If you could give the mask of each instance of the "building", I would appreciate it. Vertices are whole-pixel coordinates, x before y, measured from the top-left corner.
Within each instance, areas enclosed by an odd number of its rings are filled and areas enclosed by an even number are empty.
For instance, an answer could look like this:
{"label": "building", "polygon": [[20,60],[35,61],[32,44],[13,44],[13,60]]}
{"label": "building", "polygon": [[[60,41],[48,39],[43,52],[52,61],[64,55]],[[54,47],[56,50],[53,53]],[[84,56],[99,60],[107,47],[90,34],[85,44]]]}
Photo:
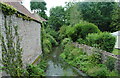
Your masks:
{"label": "building", "polygon": [[[9,20],[11,20],[11,25],[18,25],[18,32],[21,39],[21,46],[23,50],[22,59],[24,66],[25,68],[26,64],[31,64],[36,62],[37,61],[36,59],[40,56],[42,52],[41,45],[41,21],[47,21],[41,17],[37,17],[37,15],[36,14],[32,14],[20,3],[22,2],[7,2],[6,0],[5,4],[12,6],[11,8],[15,8],[17,11],[17,12],[10,16],[7,16],[6,19],[8,24]],[[5,19],[4,15],[5,15],[2,10],[1,8],[0,10],[0,33],[5,34],[4,32],[5,28],[4,23],[5,23]],[[1,39],[0,42],[0,58],[2,58],[1,42]],[[24,17],[27,18],[27,19],[22,18]],[[26,20],[28,19],[32,19],[30,20]],[[20,15],[19,17],[17,16]],[[17,0],[19,1],[21,0]],[[0,3],[2,3],[1,1]]]}
{"label": "building", "polygon": [[116,41],[115,46],[116,49],[120,49],[120,31],[118,31],[111,33],[111,34],[116,37]]}

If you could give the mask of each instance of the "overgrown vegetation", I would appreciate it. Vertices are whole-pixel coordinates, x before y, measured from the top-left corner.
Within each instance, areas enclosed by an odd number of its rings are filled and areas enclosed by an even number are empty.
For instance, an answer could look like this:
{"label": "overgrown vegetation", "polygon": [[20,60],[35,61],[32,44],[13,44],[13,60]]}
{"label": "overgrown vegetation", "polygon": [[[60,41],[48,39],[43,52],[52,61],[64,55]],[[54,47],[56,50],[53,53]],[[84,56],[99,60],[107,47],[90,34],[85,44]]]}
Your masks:
{"label": "overgrown vegetation", "polygon": [[43,59],[36,65],[31,65],[31,64],[27,66],[26,71],[27,69],[28,75],[29,76],[36,77],[45,76],[45,72],[47,67],[47,61],[44,59]]}
{"label": "overgrown vegetation", "polygon": [[1,39],[2,43],[1,48],[2,46],[2,63],[4,67],[3,70],[5,70],[7,74],[10,74],[12,76],[22,76],[24,72],[22,66],[23,66],[22,59],[22,49],[20,45],[20,38],[18,32],[18,26],[11,26],[12,21],[10,19],[8,24],[5,16],[5,22],[3,27],[5,31],[3,31],[5,32],[1,34]]}
{"label": "overgrown vegetation", "polygon": [[[48,20],[50,22],[47,24],[51,25],[51,27],[55,29],[56,28],[58,28],[64,25],[69,25],[73,26],[81,21],[86,21],[94,24],[98,26],[98,28],[102,31],[106,31],[113,32],[119,30],[120,30],[119,26],[120,24],[119,22],[118,22],[120,18],[119,9],[120,11],[119,4],[118,2],[66,2],[66,6],[64,7],[59,6],[52,8],[51,8],[50,12],[50,16]],[[88,0],[83,0],[86,1]]]}
{"label": "overgrown vegetation", "polygon": [[87,38],[86,36],[87,44],[94,47],[97,47],[108,52],[112,52],[113,51],[116,40],[115,37],[110,34],[111,33],[106,32],[102,32],[100,33],[88,34]]}
{"label": "overgrown vegetation", "polygon": [[[44,26],[43,24],[42,31],[42,47],[44,54],[45,56],[45,54],[49,54],[52,50],[53,47],[58,45],[57,41],[54,39],[55,38],[48,33],[50,32],[45,32],[48,30],[44,28]],[[53,32],[54,32],[54,31],[53,30]]]}
{"label": "overgrown vegetation", "polygon": [[112,67],[114,66],[113,62],[111,65],[110,60],[105,63],[107,64],[102,64],[101,61],[101,55],[97,52],[93,54],[92,53],[89,57],[85,52],[84,53],[81,49],[77,48],[70,43],[69,43],[65,45],[63,53],[60,55],[67,63],[81,70],[85,73],[89,75],[90,76],[98,76],[96,77],[100,76],[98,77],[109,76],[118,76],[118,75],[117,71],[113,70],[114,69],[109,67],[113,66]]}

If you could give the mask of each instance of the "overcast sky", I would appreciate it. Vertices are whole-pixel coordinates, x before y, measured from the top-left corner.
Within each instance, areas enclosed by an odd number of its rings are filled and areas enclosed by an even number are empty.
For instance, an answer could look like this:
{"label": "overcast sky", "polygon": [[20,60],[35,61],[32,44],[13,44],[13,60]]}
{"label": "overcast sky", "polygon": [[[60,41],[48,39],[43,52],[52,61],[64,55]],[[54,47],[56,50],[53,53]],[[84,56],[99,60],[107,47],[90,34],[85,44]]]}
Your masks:
{"label": "overcast sky", "polygon": [[[64,3],[70,0],[43,0],[48,4],[46,6],[48,10],[48,11],[46,12],[48,16],[49,14],[50,7],[51,8],[57,6],[64,6],[66,4]],[[30,12],[30,0],[23,0],[23,4]]]}

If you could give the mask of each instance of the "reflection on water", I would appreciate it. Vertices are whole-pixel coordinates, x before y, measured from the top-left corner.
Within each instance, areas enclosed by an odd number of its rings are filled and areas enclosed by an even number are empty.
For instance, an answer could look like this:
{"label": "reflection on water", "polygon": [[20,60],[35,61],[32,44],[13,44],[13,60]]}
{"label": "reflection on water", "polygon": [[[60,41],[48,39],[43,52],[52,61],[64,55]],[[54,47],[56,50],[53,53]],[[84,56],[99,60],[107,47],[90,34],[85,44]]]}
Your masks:
{"label": "reflection on water", "polygon": [[[48,59],[48,67],[46,71],[46,76],[57,76],[57,77],[58,78],[58,76],[77,76],[79,75],[67,64],[62,60],[60,59],[59,55],[61,51],[62,50],[58,47],[57,47],[55,48],[54,49],[52,53],[51,53],[47,59]],[[61,78],[62,77],[60,77],[60,78]]]}

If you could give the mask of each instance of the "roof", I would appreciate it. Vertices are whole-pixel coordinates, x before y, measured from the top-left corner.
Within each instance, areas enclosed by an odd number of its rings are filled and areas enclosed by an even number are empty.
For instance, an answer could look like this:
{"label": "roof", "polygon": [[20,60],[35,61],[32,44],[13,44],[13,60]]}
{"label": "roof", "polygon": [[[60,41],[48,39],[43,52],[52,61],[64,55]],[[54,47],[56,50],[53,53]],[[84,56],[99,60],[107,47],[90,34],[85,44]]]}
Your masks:
{"label": "roof", "polygon": [[120,36],[120,31],[115,31],[117,32],[110,33],[115,36]]}
{"label": "roof", "polygon": [[[5,3],[10,5],[14,7],[17,11],[25,15],[26,15],[31,18],[37,21],[38,22],[43,21],[47,21],[43,18],[41,17],[37,17],[33,14],[29,12],[31,11],[29,11],[21,4],[19,3],[21,2],[17,2],[17,1],[21,1],[22,0],[17,0],[16,2],[10,2],[11,0],[7,2],[7,0],[6,1],[6,3],[4,0]],[[2,0],[0,0],[0,1],[1,1]],[[13,1],[14,0],[12,0],[12,1]]]}
{"label": "roof", "polygon": [[37,14],[35,13],[31,14],[36,17],[34,18],[38,18],[36,19],[43,21],[48,21],[46,20]]}

